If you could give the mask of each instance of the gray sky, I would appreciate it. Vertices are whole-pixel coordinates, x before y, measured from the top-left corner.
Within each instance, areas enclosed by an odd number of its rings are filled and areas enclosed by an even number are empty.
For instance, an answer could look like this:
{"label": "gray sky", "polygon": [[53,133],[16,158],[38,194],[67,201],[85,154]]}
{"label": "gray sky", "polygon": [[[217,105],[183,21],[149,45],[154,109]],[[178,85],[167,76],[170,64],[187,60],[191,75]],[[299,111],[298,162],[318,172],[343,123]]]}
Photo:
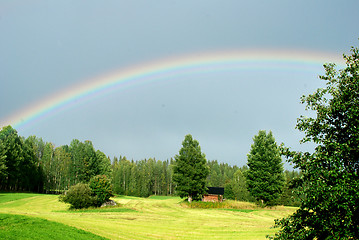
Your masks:
{"label": "gray sky", "polygon": [[[118,1],[113,0],[101,1],[54,1],[36,0],[10,1],[0,0],[0,123],[16,112],[23,111],[77,85],[84,85],[96,76],[170,58],[175,59],[180,56],[226,51],[266,52],[270,50],[275,57],[276,52],[303,53],[307,60],[326,55],[339,59],[343,53],[349,53],[350,46],[358,46],[359,1],[192,1]],[[111,157],[120,155],[136,160],[153,157],[164,161],[177,154],[185,135],[189,133],[199,142],[208,159],[240,166],[246,163],[253,136],[260,130],[272,130],[277,141],[298,150],[310,150],[311,146],[298,145],[302,135],[295,129],[296,119],[302,114],[308,115],[300,103],[300,95],[312,93],[324,84],[316,77],[324,72],[321,66],[300,61],[292,63],[291,68],[284,64],[267,68],[265,64],[259,61],[245,68],[174,75],[134,86],[105,92],[73,103],[27,124],[16,128],[21,136],[35,135],[58,146],[70,143],[72,139],[91,140],[95,147]]]}

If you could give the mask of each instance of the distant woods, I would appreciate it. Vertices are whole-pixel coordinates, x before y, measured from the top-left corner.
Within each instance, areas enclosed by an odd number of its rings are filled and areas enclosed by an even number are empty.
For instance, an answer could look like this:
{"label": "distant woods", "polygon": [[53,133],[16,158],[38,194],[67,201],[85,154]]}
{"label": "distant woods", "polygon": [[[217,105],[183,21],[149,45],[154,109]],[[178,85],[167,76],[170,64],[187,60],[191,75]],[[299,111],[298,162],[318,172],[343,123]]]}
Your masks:
{"label": "distant woods", "polygon": [[[55,147],[51,142],[45,142],[40,138],[33,136],[26,138],[18,136],[17,131],[10,126],[3,128],[0,132],[0,191],[27,191],[45,193],[60,193],[81,182],[87,182],[95,175],[106,175],[111,181],[115,194],[145,197],[152,195],[176,195],[176,186],[173,180],[174,159],[158,160],[152,158],[135,161],[127,159],[124,155],[111,159],[99,150],[95,150],[91,141],[82,142],[74,138],[69,145]],[[225,187],[225,198],[246,201],[255,201],[246,188],[246,178],[247,166],[239,167],[221,163],[214,161],[208,161],[209,173],[206,182],[206,187]],[[293,171],[284,171],[286,184],[283,189],[283,194],[278,200],[278,204],[299,205],[299,198],[292,193],[291,183],[300,173]]]}
{"label": "distant woods", "polygon": [[91,177],[98,175],[106,175],[110,178],[112,172],[110,159],[107,158],[105,154],[98,150],[96,151],[90,141],[81,142],[76,139],[67,145],[56,147],[51,143],[45,142],[40,138],[33,136],[26,138],[20,137],[12,127],[9,126],[4,128],[0,131],[0,165],[5,166],[1,169],[0,180],[0,190],[7,191],[30,191],[50,193],[51,192],[60,192],[80,182],[88,182]]}

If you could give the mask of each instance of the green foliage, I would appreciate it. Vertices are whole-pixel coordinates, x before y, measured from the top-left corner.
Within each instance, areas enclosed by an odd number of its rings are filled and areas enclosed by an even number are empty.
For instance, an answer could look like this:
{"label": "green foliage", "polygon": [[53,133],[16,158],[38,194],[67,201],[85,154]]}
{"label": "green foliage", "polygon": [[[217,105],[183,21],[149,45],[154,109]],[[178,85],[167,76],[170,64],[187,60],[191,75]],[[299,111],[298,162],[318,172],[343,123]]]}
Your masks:
{"label": "green foliage", "polygon": [[224,195],[225,199],[231,199],[241,201],[252,201],[256,200],[252,197],[247,189],[246,184],[246,180],[244,175],[242,172],[242,170],[238,169],[235,173],[232,179],[227,182],[224,187],[225,193]]}
{"label": "green foliage", "polygon": [[66,203],[68,203],[72,206],[69,208],[73,208],[77,209],[86,208],[97,205],[97,198],[94,196],[92,191],[88,184],[80,183],[79,183],[70,188],[65,194],[59,196],[59,200]]}
{"label": "green foliage", "polygon": [[235,171],[236,172],[239,168],[236,166],[231,166],[226,163],[220,163],[216,160],[212,161],[208,161],[207,166],[208,164],[209,170],[209,174],[207,178],[207,186],[210,187],[225,187],[223,186],[234,178]]}
{"label": "green foliage", "polygon": [[6,160],[6,154],[5,147],[1,139],[0,142],[0,179],[3,178],[5,178],[7,176],[7,172],[6,169],[7,171]]}
{"label": "green foliage", "polygon": [[[72,186],[80,182],[86,182],[94,176],[99,175],[106,175],[111,181],[114,193],[142,197],[157,195],[167,196],[175,194],[176,185],[173,179],[174,159],[162,161],[153,158],[135,161],[130,161],[123,157],[114,157],[112,164],[109,158],[102,152],[93,148],[91,141],[81,142],[75,138],[70,144],[57,147],[50,142],[46,142],[35,136],[30,136],[26,139],[17,135],[16,130],[9,126],[3,128],[0,132],[0,191],[32,191],[42,193],[61,193],[67,190]],[[245,167],[240,168],[216,161],[207,162],[210,170],[206,180],[206,186],[225,187],[225,197],[245,201],[253,201],[244,184],[244,177],[238,177],[238,169],[242,174],[246,171]]]}
{"label": "green foliage", "polygon": [[284,173],[286,182],[284,188],[283,187],[283,192],[279,199],[277,200],[277,204],[282,205],[299,207],[301,203],[301,199],[304,197],[301,195],[299,195],[299,192],[300,186],[297,184],[300,179],[301,173],[297,171],[290,171],[286,170]]}
{"label": "green foliage", "polygon": [[98,175],[93,177],[92,177],[89,183],[89,186],[92,191],[92,194],[95,195],[96,201],[96,206],[100,206],[107,201],[112,197],[114,196],[112,192],[112,186],[108,178],[104,175]]}
{"label": "green foliage", "polygon": [[33,151],[31,143],[18,136],[17,131],[10,126],[2,128],[0,132],[0,190],[11,191],[35,191],[41,188],[42,182],[41,178],[42,174],[38,161]]}
{"label": "green foliage", "polygon": [[73,179],[71,184],[75,184],[79,182],[89,182],[90,178],[96,175],[100,174],[100,169],[99,162],[96,156],[96,153],[94,149],[91,141],[80,142],[79,140],[75,139],[70,143],[69,150],[70,154],[72,163],[70,167],[71,175]]}
{"label": "green foliage", "polygon": [[334,64],[328,64],[324,66],[326,71],[325,75],[319,77],[327,82],[326,88],[319,89],[313,94],[302,97],[302,103],[306,103],[306,109],[315,111],[315,117],[300,117],[296,127],[306,135],[301,142],[313,141],[317,146],[314,153],[291,151],[287,148],[283,147],[282,151],[302,173],[301,182],[301,194],[305,196],[300,207],[292,216],[276,221],[276,227],[281,228],[273,239],[357,239],[359,235],[359,120],[359,53],[358,48],[352,48],[350,56],[344,56],[347,67],[337,72]]}
{"label": "green foliage", "polygon": [[172,160],[163,161],[150,158],[138,161],[130,161],[123,157],[118,158],[115,157],[112,166],[112,179],[113,189],[116,194],[135,196],[142,197],[147,197],[151,195],[172,195],[174,191],[174,185],[172,179]]}
{"label": "green foliage", "polygon": [[175,157],[176,162],[173,169],[174,173],[173,179],[177,186],[176,190],[178,194],[181,198],[188,197],[188,201],[195,200],[200,200],[203,194],[205,194],[207,189],[205,185],[206,185],[206,179],[209,173],[209,170],[205,156],[201,151],[198,140],[194,140],[190,134],[188,134],[182,143],[182,147],[179,152]]}
{"label": "green foliage", "polygon": [[70,240],[77,239],[81,240],[82,239],[106,239],[91,233],[72,227],[60,223],[49,221],[44,219],[20,215],[6,214],[0,213],[0,239],[6,239],[10,240],[21,239],[59,239]]}
{"label": "green foliage", "polygon": [[114,196],[112,192],[112,186],[108,178],[104,175],[98,175],[91,178],[89,184],[79,183],[73,186],[67,191],[64,194],[60,195],[59,200],[63,202],[71,204],[71,208],[78,209],[93,207],[97,207],[101,206],[104,202],[108,201],[110,198]]}
{"label": "green foliage", "polygon": [[[75,138],[70,144],[57,147],[50,142],[46,142],[35,136],[30,136],[26,139],[17,135],[16,130],[9,126],[3,128],[0,132],[0,191],[30,191],[42,193],[62,193],[80,182],[86,182],[98,173],[98,175],[106,175],[111,182],[114,193],[141,197],[148,197],[152,195],[168,196],[176,194],[175,190],[176,184],[173,179],[173,169],[175,161],[173,159],[162,161],[153,158],[135,161],[130,161],[123,157],[114,157],[112,164],[109,158],[102,152],[93,148],[91,141],[81,142]],[[243,175],[247,169],[246,165],[240,168],[213,160],[208,162],[209,172],[206,178],[206,186],[225,187],[225,198],[243,201],[255,201],[250,195],[244,183],[245,179]],[[285,198],[290,199],[292,192],[288,190]],[[284,204],[292,204],[289,200]],[[201,199],[198,194],[197,199]],[[285,202],[280,199],[280,203]]]}
{"label": "green foliage", "polygon": [[283,165],[279,150],[271,131],[267,134],[263,129],[253,139],[254,143],[252,144],[250,152],[248,155],[248,160],[247,164],[249,169],[246,173],[247,185],[250,193],[260,204],[269,205],[276,205],[275,201],[280,197],[284,184]]}
{"label": "green foliage", "polygon": [[219,164],[218,161],[214,160],[215,161],[208,161],[207,166],[208,164],[209,169],[209,173],[207,179],[207,183],[205,184],[209,187],[224,187],[224,185],[228,179],[228,178],[224,173],[224,168],[220,168],[224,165]]}
{"label": "green foliage", "polygon": [[236,165],[232,166],[225,163],[220,163],[216,160],[212,161],[208,161],[209,170],[209,174],[207,178],[207,187],[224,187],[225,192],[224,193],[224,198],[229,199],[241,201],[247,201],[252,202],[256,200],[252,197],[247,189],[246,182],[245,173],[248,169],[248,166],[237,167]]}
{"label": "green foliage", "polygon": [[54,144],[45,141],[32,135],[26,139],[18,136],[17,132],[10,125],[1,129],[0,134],[0,190],[11,191],[30,191],[51,193],[56,192],[61,192],[80,182],[88,182],[92,176],[103,174],[111,178],[111,165],[110,161],[102,151],[95,151],[91,141],[81,142],[75,138],[68,147],[67,145],[55,148]]}
{"label": "green foliage", "polygon": [[99,163],[99,174],[106,175],[109,179],[111,176],[112,171],[111,166],[111,162],[109,158],[102,152],[99,150],[96,151],[96,156],[97,160]]}

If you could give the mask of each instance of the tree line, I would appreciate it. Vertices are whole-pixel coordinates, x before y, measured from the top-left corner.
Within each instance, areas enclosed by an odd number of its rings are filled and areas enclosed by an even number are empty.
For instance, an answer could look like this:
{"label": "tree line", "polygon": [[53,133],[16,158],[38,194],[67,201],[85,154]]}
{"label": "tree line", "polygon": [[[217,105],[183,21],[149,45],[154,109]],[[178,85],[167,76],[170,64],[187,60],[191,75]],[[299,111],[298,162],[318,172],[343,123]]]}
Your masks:
{"label": "tree line", "polygon": [[[70,144],[56,147],[50,142],[46,142],[35,136],[25,138],[18,135],[17,131],[10,126],[6,126],[0,132],[0,191],[28,191],[44,193],[60,193],[81,182],[87,182],[96,175],[106,175],[111,181],[115,194],[128,195],[142,197],[147,197],[151,195],[178,195],[177,185],[173,178],[173,169],[175,165],[175,159],[159,160],[152,158],[134,161],[128,159],[124,156],[115,157],[111,160],[105,153],[95,149],[91,141],[82,142],[76,139],[72,140]],[[246,201],[254,201],[246,187],[246,178],[247,166],[239,167],[230,165],[226,163],[220,163],[216,160],[206,162],[210,171],[204,182],[207,187],[225,187],[225,198]],[[283,197],[279,199],[279,204],[295,205],[297,201],[293,201],[294,195],[289,187],[289,183],[298,176],[298,172],[285,170],[284,174],[288,184],[283,189]]]}
{"label": "tree line", "polygon": [[26,191],[43,192],[47,193],[52,192],[60,192],[80,182],[88,182],[91,177],[98,175],[105,175],[111,178],[111,161],[104,153],[99,150],[95,150],[91,141],[80,142],[79,140],[75,139],[71,141],[70,145],[56,147],[50,142],[45,142],[40,138],[33,136],[26,138],[18,136],[17,131],[10,126],[3,128],[0,132],[0,190],[5,191]]}

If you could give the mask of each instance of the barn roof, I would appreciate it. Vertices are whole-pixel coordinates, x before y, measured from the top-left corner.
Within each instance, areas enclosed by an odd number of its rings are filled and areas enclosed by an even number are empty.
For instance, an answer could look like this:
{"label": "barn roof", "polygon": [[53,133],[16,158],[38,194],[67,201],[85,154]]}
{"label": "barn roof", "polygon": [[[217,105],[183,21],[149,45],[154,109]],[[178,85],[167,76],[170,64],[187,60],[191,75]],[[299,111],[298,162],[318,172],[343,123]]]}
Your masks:
{"label": "barn roof", "polygon": [[224,188],[220,187],[207,187],[208,189],[207,193],[209,194],[224,195]]}

